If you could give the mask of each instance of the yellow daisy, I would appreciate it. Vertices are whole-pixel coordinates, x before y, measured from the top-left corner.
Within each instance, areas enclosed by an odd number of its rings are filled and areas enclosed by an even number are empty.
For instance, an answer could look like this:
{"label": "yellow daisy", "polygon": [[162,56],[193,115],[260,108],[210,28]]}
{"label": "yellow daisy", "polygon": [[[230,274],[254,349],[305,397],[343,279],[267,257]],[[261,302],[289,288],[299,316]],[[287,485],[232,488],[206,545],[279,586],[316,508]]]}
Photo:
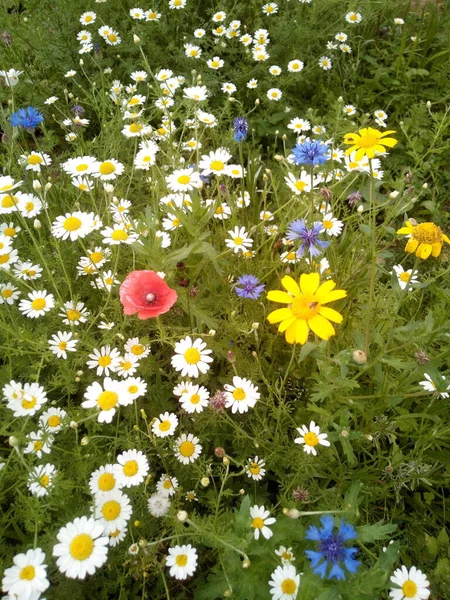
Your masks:
{"label": "yellow daisy", "polygon": [[327,280],[320,285],[320,276],[317,272],[308,274],[302,274],[299,281],[300,285],[291,277],[286,276],[281,280],[281,284],[288,291],[270,291],[267,298],[272,301],[289,305],[271,312],[267,317],[270,323],[279,323],[278,332],[285,332],[285,340],[291,344],[296,343],[305,344],[308,338],[310,328],[319,338],[327,340],[336,333],[331,321],[340,324],[343,320],[342,315],[336,311],[323,305],[347,296],[347,292],[343,290],[334,290],[336,283],[331,280]]}
{"label": "yellow daisy", "polygon": [[369,127],[361,129],[358,133],[348,133],[344,135],[344,144],[351,144],[350,148],[346,150],[345,154],[348,156],[354,151],[356,151],[355,161],[359,161],[365,156],[371,159],[378,155],[386,152],[386,147],[392,148],[399,142],[395,138],[384,137],[388,135],[396,132],[393,130],[383,132]]}
{"label": "yellow daisy", "polygon": [[404,250],[409,253],[414,253],[419,258],[425,260],[431,255],[437,258],[441,253],[443,242],[450,244],[450,240],[448,236],[442,233],[441,228],[431,222],[427,222],[414,225],[411,221],[406,221],[406,226],[397,231],[398,234],[408,235],[409,239]]}

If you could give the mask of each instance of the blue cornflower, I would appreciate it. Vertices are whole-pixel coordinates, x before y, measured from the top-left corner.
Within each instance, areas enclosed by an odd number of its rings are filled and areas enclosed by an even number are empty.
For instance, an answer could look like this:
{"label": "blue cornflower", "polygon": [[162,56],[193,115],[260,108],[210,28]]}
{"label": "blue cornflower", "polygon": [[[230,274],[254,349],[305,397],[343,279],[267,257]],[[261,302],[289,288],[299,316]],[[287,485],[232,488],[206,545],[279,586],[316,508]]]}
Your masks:
{"label": "blue cornflower", "polygon": [[329,515],[320,517],[323,527],[321,528],[314,526],[309,527],[305,534],[306,539],[313,540],[319,542],[317,551],[306,550],[305,553],[310,560],[314,573],[318,574],[323,580],[327,573],[328,567],[331,567],[328,576],[328,580],[333,578],[344,580],[346,576],[345,572],[341,565],[343,565],[348,572],[352,574],[356,572],[361,563],[353,558],[358,549],[354,547],[345,547],[345,543],[349,540],[357,538],[357,533],[354,527],[341,519],[338,530],[334,533],[334,521],[333,517]]}
{"label": "blue cornflower", "polygon": [[303,143],[297,145],[293,148],[292,153],[294,160],[294,164],[299,165],[308,165],[316,166],[325,163],[328,159],[328,146],[320,140],[315,141],[315,140],[306,139]]}
{"label": "blue cornflower", "polygon": [[304,219],[298,219],[292,222],[291,222],[286,236],[289,241],[301,240],[300,246],[296,253],[297,257],[301,258],[305,252],[309,252],[311,258],[320,255],[328,246],[330,242],[320,240],[318,237],[323,230],[323,226],[321,222],[315,222],[312,228],[307,228]]}
{"label": "blue cornflower", "polygon": [[78,116],[82,117],[85,112],[85,109],[81,106],[77,104],[74,104],[71,109],[73,114],[76,116]]}
{"label": "blue cornflower", "polygon": [[[235,289],[237,295],[242,298],[251,299],[257,300],[265,288],[265,285],[260,283],[257,277],[249,274],[247,275],[243,275],[238,278]],[[237,285],[243,286],[238,288]]]}
{"label": "blue cornflower", "polygon": [[32,107],[28,107],[25,109],[21,108],[11,115],[10,120],[10,124],[15,127],[22,127],[28,130],[34,130],[44,119],[43,115],[34,108]]}
{"label": "blue cornflower", "polygon": [[248,131],[248,120],[243,117],[238,117],[233,120],[234,130],[234,140],[237,142],[241,142],[246,139]]}

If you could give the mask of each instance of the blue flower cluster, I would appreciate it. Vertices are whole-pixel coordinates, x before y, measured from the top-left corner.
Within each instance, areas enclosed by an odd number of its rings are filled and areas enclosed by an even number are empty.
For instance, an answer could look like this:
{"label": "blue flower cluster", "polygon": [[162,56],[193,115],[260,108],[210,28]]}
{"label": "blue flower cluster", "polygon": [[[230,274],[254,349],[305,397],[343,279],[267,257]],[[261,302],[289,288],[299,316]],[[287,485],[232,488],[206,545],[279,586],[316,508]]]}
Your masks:
{"label": "blue flower cluster", "polygon": [[319,528],[315,526],[308,527],[305,538],[319,543],[316,551],[309,550],[305,551],[306,554],[311,561],[311,565],[314,572],[324,578],[327,574],[329,567],[328,580],[333,578],[344,580],[346,576],[343,565],[348,572],[352,574],[356,572],[361,562],[354,559],[354,555],[358,549],[354,547],[346,547],[345,543],[349,540],[357,538],[357,533],[353,526],[342,520],[336,533],[334,530],[334,519],[330,514],[320,517],[323,527]]}
{"label": "blue flower cluster", "polygon": [[21,127],[27,130],[32,131],[45,119],[42,114],[34,108],[30,106],[26,108],[21,108],[11,115],[10,120],[10,124],[14,127]]}
{"label": "blue flower cluster", "polygon": [[[239,277],[236,284],[235,291],[238,296],[242,298],[251,299],[257,300],[265,288],[265,285],[260,283],[259,279],[253,275],[247,274],[249,275],[243,275]],[[237,287],[238,285],[243,287]]]}
{"label": "blue flower cluster", "polygon": [[241,142],[245,140],[247,136],[248,130],[248,122],[246,118],[242,117],[238,117],[233,120],[234,130],[234,140],[237,142]]}
{"label": "blue flower cluster", "polygon": [[316,165],[324,164],[328,159],[328,146],[320,140],[313,140],[307,139],[302,143],[295,146],[292,151],[292,154],[294,158],[294,164],[299,165],[318,166]]}

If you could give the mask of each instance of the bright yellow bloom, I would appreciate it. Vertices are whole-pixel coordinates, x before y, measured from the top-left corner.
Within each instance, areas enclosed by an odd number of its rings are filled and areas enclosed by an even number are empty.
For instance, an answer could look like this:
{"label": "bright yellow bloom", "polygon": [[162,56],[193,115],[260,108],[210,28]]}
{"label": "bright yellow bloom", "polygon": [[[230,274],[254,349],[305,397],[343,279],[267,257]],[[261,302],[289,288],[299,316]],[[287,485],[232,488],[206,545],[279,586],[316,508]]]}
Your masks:
{"label": "bright yellow bloom", "polygon": [[408,235],[409,239],[404,250],[409,253],[414,253],[417,257],[425,260],[431,255],[437,258],[441,253],[443,242],[450,244],[450,240],[448,236],[442,233],[441,228],[431,222],[427,222],[415,225],[410,221],[406,221],[406,226],[397,231],[398,234]]}
{"label": "bright yellow bloom", "polygon": [[361,129],[358,133],[348,133],[344,135],[344,143],[353,145],[344,153],[348,156],[356,150],[355,160],[359,161],[365,156],[371,159],[378,155],[386,152],[386,147],[394,147],[398,142],[398,140],[391,138],[386,138],[387,134],[397,133],[393,130],[383,132],[369,127]]}
{"label": "bright yellow bloom", "polygon": [[288,343],[292,344],[296,343],[305,344],[308,338],[310,328],[320,338],[327,340],[336,333],[331,321],[340,324],[343,320],[342,315],[336,311],[323,305],[347,296],[347,292],[343,290],[334,290],[336,283],[331,280],[327,280],[320,285],[320,276],[317,272],[308,274],[302,274],[299,281],[300,285],[291,277],[286,276],[281,280],[281,284],[288,291],[270,291],[267,296],[269,300],[289,305],[285,308],[278,309],[270,313],[267,317],[270,323],[279,323],[278,331],[285,332],[285,338]]}

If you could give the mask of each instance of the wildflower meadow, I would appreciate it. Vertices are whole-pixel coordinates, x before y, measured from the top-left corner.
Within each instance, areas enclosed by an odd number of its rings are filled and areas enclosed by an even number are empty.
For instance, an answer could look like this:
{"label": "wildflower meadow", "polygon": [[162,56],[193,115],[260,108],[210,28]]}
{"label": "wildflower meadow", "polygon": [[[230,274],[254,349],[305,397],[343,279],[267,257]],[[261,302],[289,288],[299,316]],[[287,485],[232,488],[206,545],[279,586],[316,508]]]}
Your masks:
{"label": "wildflower meadow", "polygon": [[0,571],[3,600],[449,600],[450,596],[450,47],[450,2],[415,0],[73,0],[2,0],[0,27],[0,503]]}

